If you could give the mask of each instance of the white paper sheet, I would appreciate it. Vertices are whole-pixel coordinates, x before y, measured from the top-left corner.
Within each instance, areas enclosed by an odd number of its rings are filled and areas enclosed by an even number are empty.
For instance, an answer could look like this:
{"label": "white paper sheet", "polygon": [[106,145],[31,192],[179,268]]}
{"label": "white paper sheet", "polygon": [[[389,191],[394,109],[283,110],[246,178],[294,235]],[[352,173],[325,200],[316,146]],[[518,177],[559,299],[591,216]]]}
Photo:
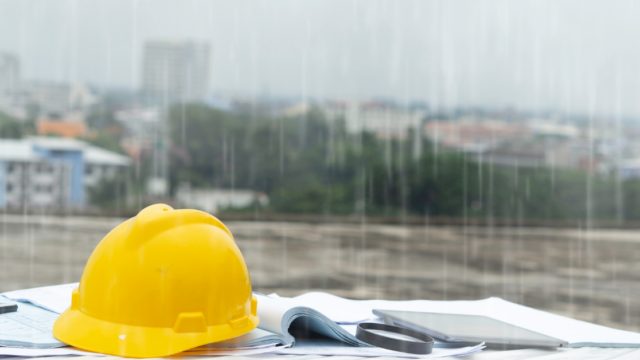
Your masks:
{"label": "white paper sheet", "polygon": [[[40,343],[47,339],[54,344],[49,347],[66,345],[54,339],[52,332],[53,323],[58,315],[55,313],[61,313],[69,307],[71,303],[71,292],[80,284],[76,283],[68,284],[13,291],[0,294],[12,300],[21,302],[19,306],[26,307],[31,307],[50,315],[40,326]],[[236,354],[234,344],[238,342],[251,343],[255,340],[262,339],[270,333],[260,329],[256,329],[238,338],[225,341],[223,346],[219,348],[202,349],[202,351],[219,352],[224,351],[225,353],[219,355],[227,355]],[[278,339],[272,339],[271,344],[265,344],[261,343],[256,346],[243,346],[239,354],[249,355],[249,354],[273,351],[273,349],[269,350],[264,345],[275,347],[276,343],[282,342]],[[16,331],[16,326],[5,326],[10,333],[6,334],[6,338]],[[17,332],[15,338],[20,339],[25,339],[27,334],[23,332]],[[38,306],[56,312],[52,313],[46,310],[39,309],[23,302],[28,302]],[[261,323],[268,323],[269,317],[261,313]],[[0,341],[3,337],[2,328],[2,322],[0,320]],[[279,327],[280,323],[279,319],[275,322]],[[277,309],[272,309],[272,312],[277,313]],[[246,353],[255,350],[259,352]],[[48,353],[41,356],[50,356]],[[31,334],[36,331],[31,329]]]}
{"label": "white paper sheet", "polygon": [[[546,356],[558,353],[558,351],[554,349],[553,350],[547,349],[528,349],[506,350],[490,350],[485,349],[480,353],[473,354],[471,355],[465,356],[464,360],[525,360],[543,358]],[[569,351],[577,351],[581,349],[572,349]]]}
{"label": "white paper sheet", "polygon": [[6,346],[41,349],[62,347],[67,345],[55,339],[52,333],[53,324],[59,315],[55,313],[26,303],[18,303],[18,311],[0,315],[0,346]]}
{"label": "white paper sheet", "polygon": [[638,357],[625,357],[635,349],[623,348],[606,348],[584,347],[579,349],[563,348],[558,348],[557,351],[552,351],[537,349],[528,349],[505,351],[499,351],[491,350],[480,353],[467,356],[463,360],[614,360],[638,360]]}
{"label": "white paper sheet", "polygon": [[281,336],[287,337],[289,335],[282,332],[282,320],[286,312],[296,306],[293,303],[289,304],[285,301],[275,300],[265,296],[258,296],[258,315],[260,318],[260,328]]}
{"label": "white paper sheet", "polygon": [[[0,356],[5,355],[25,357],[41,357],[50,356],[73,355],[104,356],[108,355],[85,351],[72,347],[68,347],[52,349],[32,349],[14,348],[0,347]],[[282,349],[283,347],[270,346],[256,349],[243,349],[239,350],[233,349],[209,350],[197,351],[187,351],[177,354],[179,356],[197,356],[228,355],[239,356],[252,355],[266,353],[270,353]]]}
{"label": "white paper sheet", "polygon": [[288,330],[291,323],[296,319],[301,317],[305,317],[305,325],[310,330],[316,333],[338,340],[345,342],[353,346],[370,346],[356,339],[354,335],[347,332],[334,322],[322,314],[310,308],[299,306],[288,299],[265,296],[260,295],[258,298],[258,314],[261,319],[259,327],[266,330],[282,335],[284,340],[282,343],[289,345],[294,343],[295,339],[289,334]]}
{"label": "white paper sheet", "polygon": [[329,340],[299,340],[295,347],[276,350],[275,353],[285,355],[319,355],[373,357],[378,357],[383,356],[390,357],[413,358],[437,358],[451,356],[459,356],[471,354],[482,350],[483,345],[478,345],[474,347],[455,348],[451,349],[438,348],[434,348],[432,353],[427,355],[418,355],[399,352],[378,348],[372,348],[356,347],[340,345],[337,342]]}
{"label": "white paper sheet", "polygon": [[[640,334],[601,326],[537,310],[496,298],[471,301],[436,301],[424,300],[402,301],[370,300],[357,301],[345,299],[325,293],[312,292],[290,299],[295,304],[311,307],[326,315],[336,322],[346,324],[373,317],[371,310],[377,309],[436,312],[487,316],[531,330],[567,341],[574,347],[592,346],[611,347],[640,347]],[[71,290],[76,287],[76,283],[66,285],[14,291],[3,294],[8,297],[29,299],[31,302],[52,310],[62,312],[70,305]],[[280,320],[265,314],[271,313],[277,315],[287,311],[291,307],[280,302],[272,302],[277,307],[261,313],[261,325],[272,324],[268,330],[277,334],[282,335],[278,327]],[[354,326],[342,326],[348,330],[355,330]]]}
{"label": "white paper sheet", "polygon": [[69,284],[43,287],[21,290],[11,291],[0,294],[12,300],[16,301],[29,302],[46,309],[59,313],[63,312],[71,305],[71,297],[73,289],[79,286],[79,283],[73,283]]}
{"label": "white paper sheet", "polygon": [[[312,292],[292,298],[279,298],[285,300],[289,300],[297,305],[310,307],[322,313],[337,323],[347,325],[357,324],[361,322],[376,318],[368,307],[364,306],[357,301],[348,300],[327,293],[317,292]],[[332,306],[335,304],[339,304],[339,306]]]}
{"label": "white paper sheet", "polygon": [[0,347],[0,356],[5,355],[28,357],[58,356],[63,355],[79,355],[102,356],[106,356],[106,355],[90,352],[80,350],[76,348],[71,347],[67,347],[48,349],[33,349],[6,347]]}
{"label": "white paper sheet", "polygon": [[[436,301],[424,300],[402,301],[372,300],[350,300],[324,293],[312,292],[290,299],[300,305],[311,307],[323,313],[334,316],[333,320],[337,322],[348,322],[355,318],[363,318],[374,309],[398,310],[403,311],[418,311],[488,316],[527,329],[567,341],[573,347],[595,346],[600,347],[640,347],[640,334],[634,332],[619,330],[561,316],[527,307],[494,297],[481,300],[467,301]],[[348,308],[353,313],[348,316],[332,310],[338,308]]]}
{"label": "white paper sheet", "polygon": [[182,356],[214,356],[227,355],[240,356],[261,354],[268,353],[272,353],[285,348],[284,346],[278,346],[272,345],[270,346],[257,348],[235,349],[228,349],[198,350],[194,349],[177,354],[177,355]]}
{"label": "white paper sheet", "polygon": [[[14,301],[29,302],[46,309],[59,313],[63,312],[71,305],[71,295],[73,290],[79,286],[79,283],[66,284],[13,291],[7,292],[0,294]],[[284,313],[294,307],[295,303],[287,304],[288,300],[283,301],[261,301],[258,310],[261,327],[275,334],[282,335],[281,324],[281,320]]]}
{"label": "white paper sheet", "polygon": [[215,347],[215,343],[212,343],[210,347],[206,345],[190,349],[184,352],[204,352],[213,351],[213,352],[217,351],[240,350],[248,350],[261,349],[272,348],[276,346],[276,344],[272,344],[253,346],[245,347],[225,348]]}
{"label": "white paper sheet", "polygon": [[209,348],[223,348],[227,349],[232,348],[236,349],[239,348],[248,348],[246,347],[256,348],[266,346],[274,346],[282,342],[283,340],[281,336],[277,335],[259,328],[255,328],[255,329],[243,335],[230,339],[205,345],[202,347]]}
{"label": "white paper sheet", "polygon": [[636,349],[632,349],[634,350],[630,351],[623,355],[617,355],[619,356],[614,358],[617,360],[635,360],[640,359],[640,350]]}

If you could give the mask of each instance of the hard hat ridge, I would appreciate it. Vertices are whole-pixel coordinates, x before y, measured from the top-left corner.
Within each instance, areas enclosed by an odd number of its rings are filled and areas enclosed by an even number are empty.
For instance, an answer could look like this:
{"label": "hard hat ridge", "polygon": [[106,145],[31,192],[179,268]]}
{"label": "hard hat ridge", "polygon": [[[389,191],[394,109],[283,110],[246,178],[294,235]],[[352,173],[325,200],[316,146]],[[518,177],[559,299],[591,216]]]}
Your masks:
{"label": "hard hat ridge", "polygon": [[138,213],[132,220],[129,238],[141,238],[140,240],[150,239],[163,232],[183,225],[196,224],[207,224],[215,226],[226,232],[233,240],[233,236],[226,226],[219,220],[206,212],[190,209],[174,210],[171,206],[163,204],[156,204],[147,207]]}

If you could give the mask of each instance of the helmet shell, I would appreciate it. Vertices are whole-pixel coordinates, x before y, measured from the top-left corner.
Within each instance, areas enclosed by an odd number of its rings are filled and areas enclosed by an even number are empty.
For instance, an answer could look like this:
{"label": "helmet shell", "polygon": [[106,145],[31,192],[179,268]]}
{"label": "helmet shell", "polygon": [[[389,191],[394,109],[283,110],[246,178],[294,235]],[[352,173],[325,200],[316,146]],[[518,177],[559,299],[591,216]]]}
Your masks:
{"label": "helmet shell", "polygon": [[256,298],[252,295],[250,277],[245,261],[230,232],[218,219],[207,213],[196,210],[175,210],[168,205],[158,204],[145,208],[135,217],[123,223],[107,234],[92,253],[84,270],[79,287],[72,292],[72,305],[54,323],[53,334],[59,340],[82,349],[112,355],[143,358],[168,356],[201,345],[237,337],[255,329],[258,323]]}

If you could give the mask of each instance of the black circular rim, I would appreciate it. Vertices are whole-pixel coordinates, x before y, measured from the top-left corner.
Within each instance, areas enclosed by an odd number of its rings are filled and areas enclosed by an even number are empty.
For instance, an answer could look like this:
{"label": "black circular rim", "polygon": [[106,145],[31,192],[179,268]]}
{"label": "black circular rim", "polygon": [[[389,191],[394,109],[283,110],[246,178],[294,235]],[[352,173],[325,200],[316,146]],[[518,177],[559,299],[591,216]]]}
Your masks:
{"label": "black circular rim", "polygon": [[[368,344],[390,350],[401,352],[416,354],[429,354],[433,351],[434,339],[426,334],[409,329],[392,325],[376,323],[361,323],[357,325],[356,338]],[[405,340],[388,337],[383,335],[377,334],[367,330],[379,330],[406,335],[417,339],[418,341]]]}

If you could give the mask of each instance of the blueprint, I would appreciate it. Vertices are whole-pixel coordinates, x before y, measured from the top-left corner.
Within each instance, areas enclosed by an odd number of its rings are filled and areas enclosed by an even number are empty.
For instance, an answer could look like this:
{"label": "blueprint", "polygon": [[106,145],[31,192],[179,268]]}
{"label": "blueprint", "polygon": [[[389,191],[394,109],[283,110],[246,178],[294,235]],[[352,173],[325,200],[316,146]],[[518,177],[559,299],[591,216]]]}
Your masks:
{"label": "blueprint", "polygon": [[53,325],[59,314],[25,303],[18,303],[18,310],[15,312],[0,314],[0,346],[5,346],[29,348],[50,348],[66,346],[67,345],[55,339],[52,332]]}
{"label": "blueprint", "polygon": [[20,290],[11,291],[0,294],[1,295],[11,300],[19,302],[28,302],[38,306],[58,313],[62,313],[70,306],[71,302],[72,291],[79,286],[79,283],[72,283],[63,285],[51,286]]}

